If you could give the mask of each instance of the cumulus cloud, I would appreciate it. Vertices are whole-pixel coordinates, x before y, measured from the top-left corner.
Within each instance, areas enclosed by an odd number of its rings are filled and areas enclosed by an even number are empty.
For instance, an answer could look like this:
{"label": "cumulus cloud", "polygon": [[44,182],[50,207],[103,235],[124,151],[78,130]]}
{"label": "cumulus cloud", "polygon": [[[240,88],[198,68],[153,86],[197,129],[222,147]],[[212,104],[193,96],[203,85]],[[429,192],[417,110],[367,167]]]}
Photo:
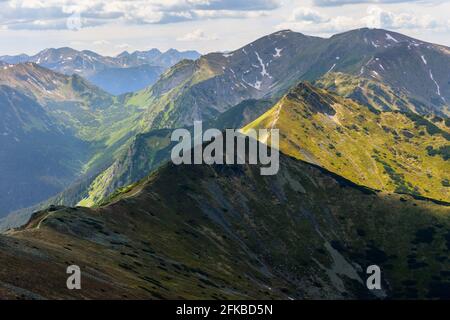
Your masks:
{"label": "cumulus cloud", "polygon": [[356,25],[355,20],[344,16],[338,16],[330,17],[318,11],[308,7],[297,7],[293,12],[289,18],[288,21],[277,26],[277,29],[292,29],[304,32],[317,33],[333,33],[354,28]]}
{"label": "cumulus cloud", "polygon": [[407,13],[396,13],[384,10],[377,6],[370,6],[367,10],[367,15],[362,19],[368,27],[377,28],[402,29],[413,29],[417,28],[426,29],[434,29],[440,27],[445,27],[447,23],[438,20],[429,15],[425,15],[421,16],[415,14]]}
{"label": "cumulus cloud", "polygon": [[79,13],[83,18],[84,26],[93,26],[120,21],[130,24],[159,24],[193,20],[227,18],[244,18],[255,17],[263,15],[268,11],[278,8],[281,4],[281,0],[161,0],[49,0],[0,0],[0,26],[6,26],[11,29],[28,29],[43,28],[56,29],[61,28],[64,24],[63,20],[75,13]]}
{"label": "cumulus cloud", "polygon": [[326,16],[310,8],[301,7],[294,9],[292,16],[290,17],[290,21],[302,21],[316,23],[321,23],[329,21],[330,19]]}
{"label": "cumulus cloud", "polygon": [[219,38],[215,35],[208,35],[201,29],[197,29],[193,31],[188,33],[177,39],[179,41],[199,41],[212,40],[216,40]]}
{"label": "cumulus cloud", "polygon": [[339,6],[351,4],[361,4],[366,3],[366,4],[370,3],[375,4],[388,4],[397,3],[410,2],[408,3],[417,2],[428,2],[430,1],[422,0],[313,0],[313,4],[317,6]]}
{"label": "cumulus cloud", "polygon": [[363,27],[391,29],[395,30],[402,29],[409,29],[446,30],[450,29],[450,22],[437,19],[429,15],[424,15],[420,16],[415,13],[411,13],[403,12],[399,13],[385,10],[377,6],[369,6],[364,15],[360,17],[336,16],[328,16],[310,8],[300,7],[294,10],[288,21],[277,26],[278,29],[285,29],[289,28],[305,32],[322,33],[334,33]]}

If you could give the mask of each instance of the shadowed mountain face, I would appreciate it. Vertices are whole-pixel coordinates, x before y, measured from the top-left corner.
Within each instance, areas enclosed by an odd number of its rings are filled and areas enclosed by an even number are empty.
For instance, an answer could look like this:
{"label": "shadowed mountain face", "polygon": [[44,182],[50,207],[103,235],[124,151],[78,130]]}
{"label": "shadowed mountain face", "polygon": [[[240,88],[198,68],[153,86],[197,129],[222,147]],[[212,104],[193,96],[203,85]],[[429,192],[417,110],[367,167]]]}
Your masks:
{"label": "shadowed mountain face", "polygon": [[[137,111],[129,108],[125,109],[116,103],[115,98],[76,75],[70,76],[59,74],[31,63],[8,66],[0,70],[0,177],[0,216],[17,209],[29,206],[46,199],[61,191],[83,173],[107,160],[111,155],[110,150],[120,148],[115,143],[132,134],[132,125],[127,120],[134,121],[134,115]],[[128,126],[129,131],[119,132],[118,127],[122,130]],[[102,157],[95,157],[98,152],[102,153]]]}
{"label": "shadowed mountain face", "polygon": [[[79,198],[78,205],[91,206],[101,202],[117,189],[125,187],[138,181],[144,178],[154,170],[169,160],[172,148],[178,143],[171,141],[172,129],[160,129],[137,135],[124,154],[119,157],[91,183],[88,192]],[[230,109],[222,114],[216,119],[203,123],[203,129],[213,128],[223,130],[227,128],[239,128],[243,126],[263,114],[272,103],[270,100],[247,100]],[[191,132],[191,136],[194,137],[193,126],[185,127]],[[66,197],[70,192],[62,196]]]}
{"label": "shadowed mountain face", "polygon": [[[417,201],[408,196],[388,195],[358,186],[323,169],[281,155],[280,172],[274,176],[260,176],[259,166],[166,165],[144,181],[115,196],[109,205],[97,209],[55,207],[35,214],[29,223],[21,229],[0,237],[2,269],[0,273],[0,297],[5,298],[177,298],[274,298],[278,299],[335,298],[442,298],[448,295],[450,280],[447,270],[448,262],[450,215],[449,207],[428,201]],[[366,289],[366,267],[376,263],[382,270],[382,290],[370,291]],[[66,269],[69,264],[79,265],[82,273],[82,290],[66,290]]]}
{"label": "shadowed mountain face", "polygon": [[90,81],[110,93],[116,95],[141,90],[154,83],[158,80],[159,76],[164,72],[164,68],[158,66],[144,65],[139,65],[139,66],[124,68],[109,68],[99,72],[89,78]]}
{"label": "shadowed mountain face", "polygon": [[78,161],[84,161],[89,151],[89,146],[66,129],[56,123],[54,119],[34,100],[19,91],[3,85],[0,88],[0,111],[1,115],[0,124],[0,174],[1,178],[0,185],[0,216],[15,209],[28,206],[45,199],[57,193],[73,181],[73,177],[77,175]]}

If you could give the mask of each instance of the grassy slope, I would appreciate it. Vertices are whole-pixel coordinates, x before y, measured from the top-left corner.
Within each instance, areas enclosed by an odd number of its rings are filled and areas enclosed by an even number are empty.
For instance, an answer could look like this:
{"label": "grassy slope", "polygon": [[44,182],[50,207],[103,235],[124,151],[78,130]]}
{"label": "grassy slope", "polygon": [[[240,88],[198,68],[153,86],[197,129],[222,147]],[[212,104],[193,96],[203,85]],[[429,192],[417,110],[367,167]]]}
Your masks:
{"label": "grassy slope", "polygon": [[[450,200],[450,191],[445,181],[449,180],[450,165],[448,158],[449,133],[438,128],[428,121],[416,115],[409,115],[398,112],[376,112],[351,100],[342,98],[306,84],[301,84],[282,99],[270,110],[258,119],[244,127],[243,131],[253,128],[269,128],[273,126],[280,129],[280,150],[287,154],[320,165],[357,183],[381,190],[411,193],[448,201]],[[433,150],[440,150],[433,155]]]}

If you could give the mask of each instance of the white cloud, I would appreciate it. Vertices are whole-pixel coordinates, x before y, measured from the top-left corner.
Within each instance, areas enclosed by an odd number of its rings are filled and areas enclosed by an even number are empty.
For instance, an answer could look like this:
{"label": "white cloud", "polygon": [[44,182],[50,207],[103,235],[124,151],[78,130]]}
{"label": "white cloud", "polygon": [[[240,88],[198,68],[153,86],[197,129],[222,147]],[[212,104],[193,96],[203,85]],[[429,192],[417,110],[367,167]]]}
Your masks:
{"label": "white cloud", "polygon": [[63,24],[60,20],[66,19],[73,13],[80,13],[85,21],[83,26],[92,26],[116,22],[123,22],[129,24],[160,24],[194,20],[228,18],[248,18],[261,16],[266,12],[278,8],[281,4],[281,0],[161,0],[44,0],[6,0],[0,2],[0,26],[7,26],[11,29],[33,29],[38,28],[59,29]]}
{"label": "white cloud", "polygon": [[297,7],[293,12],[288,21],[277,26],[277,29],[294,29],[302,32],[319,33],[332,33],[350,29],[356,26],[355,20],[348,17],[340,16],[330,17],[311,8],[305,7]]}
{"label": "white cloud", "polygon": [[382,9],[382,7],[370,5],[367,9],[365,14],[359,17],[353,17],[341,15],[333,16],[328,16],[310,8],[304,7],[296,8],[288,22],[278,25],[276,29],[286,29],[288,28],[304,32],[321,33],[335,33],[363,27],[392,29],[395,30],[404,29],[439,30],[446,30],[450,29],[450,22],[435,18],[430,15],[419,15],[415,13],[401,12],[399,13]]}
{"label": "white cloud", "polygon": [[320,23],[329,21],[329,18],[326,16],[313,9],[305,7],[300,7],[295,9],[294,10],[292,16],[290,17],[290,21],[307,21],[316,23]]}
{"label": "white cloud", "polygon": [[429,15],[425,15],[421,16],[416,14],[406,13],[396,13],[389,11],[384,10],[377,6],[370,6],[367,10],[367,16],[363,17],[362,19],[368,27],[378,28],[399,29],[415,29],[419,28],[424,29],[434,29],[440,27],[446,27],[447,23],[438,20]]}
{"label": "white cloud", "polygon": [[407,2],[411,3],[415,2],[420,3],[430,2],[431,1],[421,0],[313,0],[313,4],[317,6],[340,6],[352,4],[361,4],[365,3],[380,4],[385,4],[402,3]]}
{"label": "white cloud", "polygon": [[201,29],[197,29],[193,31],[184,35],[181,37],[177,38],[178,41],[199,41],[212,40],[216,40],[218,39],[216,35],[209,36]]}

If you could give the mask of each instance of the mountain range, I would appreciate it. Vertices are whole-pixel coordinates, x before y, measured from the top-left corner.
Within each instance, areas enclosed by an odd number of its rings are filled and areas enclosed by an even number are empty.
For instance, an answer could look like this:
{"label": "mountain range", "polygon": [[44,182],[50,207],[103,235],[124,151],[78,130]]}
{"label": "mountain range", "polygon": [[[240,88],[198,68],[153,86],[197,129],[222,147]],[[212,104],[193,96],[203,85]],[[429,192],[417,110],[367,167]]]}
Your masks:
{"label": "mountain range", "polygon": [[[408,59],[421,59],[422,52],[429,51],[431,56],[435,50],[445,65],[449,60],[444,47],[429,44],[383,30],[360,29],[325,39],[310,37],[290,31],[281,31],[260,39],[238,50],[224,54],[214,53],[206,55],[195,61],[183,61],[166,72],[154,86],[126,97],[126,104],[132,106],[152,106],[144,111],[140,125],[143,132],[189,125],[195,120],[219,119],[229,111],[232,115],[234,107],[247,99],[280,99],[289,89],[297,84],[291,77],[298,81],[312,79],[316,85],[358,102],[361,106],[355,112],[355,116],[363,117],[359,110],[373,109],[368,115],[372,118],[379,112],[398,111],[409,114],[408,121],[423,147],[438,151],[422,151],[425,157],[420,164],[408,164],[411,173],[430,159],[440,163],[436,168],[438,177],[434,180],[432,172],[422,174],[423,188],[417,185],[408,185],[400,175],[404,175],[405,169],[399,168],[411,159],[400,160],[399,165],[393,162],[386,166],[394,166],[394,172],[388,168],[389,175],[384,174],[384,164],[369,158],[371,163],[379,167],[379,172],[374,173],[376,183],[369,182],[367,177],[357,178],[356,182],[380,189],[412,192],[449,200],[447,184],[448,176],[448,120],[448,106],[430,92],[424,95],[412,94],[407,88],[415,88],[415,81],[422,83],[421,79],[407,79],[401,87],[396,84],[391,73],[402,74],[407,72],[403,64],[395,64],[386,59],[385,64],[390,66],[388,71],[377,77],[371,72],[366,72],[374,66],[367,61],[379,59],[387,51],[403,51],[405,46],[408,51]],[[120,171],[129,173],[134,170],[129,167],[123,167],[123,163],[141,162],[157,151],[145,149],[145,154],[133,147],[127,154],[127,160],[119,159],[95,180],[89,189],[90,196],[80,204],[92,204],[93,198],[98,200],[116,188],[138,181],[134,179],[124,180],[116,174],[119,167]],[[323,135],[313,126],[309,134],[301,135],[302,139],[322,139]],[[393,153],[389,149],[388,134],[383,127],[374,128],[385,133],[385,137],[381,140],[383,152]],[[442,135],[435,135],[426,141],[419,128],[422,121],[427,134],[441,131]],[[362,161],[361,166],[367,165],[355,151],[346,147],[342,150],[351,150],[350,161]],[[170,143],[168,132],[163,139],[157,138],[159,146],[167,147]],[[150,165],[149,170],[137,170],[135,177],[142,178],[155,167]],[[257,89],[245,83],[251,80],[262,84]],[[330,72],[330,52],[332,56],[340,58],[332,60],[336,66]],[[362,46],[360,55],[354,55],[358,46]],[[438,144],[433,146],[435,137],[442,137]],[[338,161],[333,158],[327,158],[336,166]],[[365,148],[365,142],[359,141],[357,145]],[[423,118],[430,114],[434,115],[431,120]],[[343,47],[351,40],[355,45]],[[349,118],[348,128],[355,125]],[[368,131],[367,139],[371,138],[372,131]],[[448,87],[443,80],[439,86]],[[330,165],[328,169],[341,172]],[[141,155],[130,160],[132,154]],[[438,67],[432,71],[438,75]],[[219,123],[216,128],[225,129]],[[388,187],[386,180],[393,181]],[[170,156],[166,151],[165,161]],[[392,125],[393,120],[383,126]],[[252,120],[259,116],[257,111]],[[434,186],[431,191],[430,180]],[[359,176],[367,174],[363,171]],[[361,75],[361,68],[365,73]]]}
{"label": "mountain range", "polygon": [[[395,110],[410,111],[416,115],[436,114],[445,116],[448,112],[442,100],[431,95],[417,96],[408,91],[407,87],[414,87],[414,81],[403,83],[401,87],[390,84],[391,73],[404,74],[404,64],[395,64],[379,79],[372,72],[366,73],[372,66],[368,61],[378,60],[385,52],[408,50],[408,59],[421,59],[428,50],[427,56],[437,55],[448,63],[445,47],[434,45],[383,30],[360,29],[325,39],[307,36],[286,30],[262,38],[240,49],[227,53],[214,53],[206,55],[195,61],[184,60],[164,73],[156,84],[142,91],[119,98],[128,110],[140,110],[131,116],[140,118],[132,126],[140,127],[136,130],[143,132],[192,124],[193,120],[201,120],[213,119],[247,99],[263,99],[273,97],[275,101],[283,96],[296,82],[290,78],[299,80],[321,78],[322,84],[326,89],[333,90],[333,83],[340,81],[338,94],[355,99],[360,103],[370,107],[372,105],[379,110]],[[105,196],[119,186],[134,182],[133,179],[122,180],[116,175],[111,175],[113,168],[121,165],[113,163],[104,173],[100,173],[89,188],[89,193]],[[81,199],[87,195],[86,190],[80,195],[70,195],[71,203],[66,203],[63,194],[58,203],[75,205],[74,199]],[[151,166],[146,170],[138,170],[136,177],[142,178],[155,167]],[[344,80],[334,79],[332,75],[342,69],[348,73],[339,73]],[[261,81],[261,86],[257,89],[244,83],[251,83],[250,79],[256,83]],[[445,82],[439,82],[443,94],[448,91]],[[383,99],[383,94],[395,97],[394,101]],[[351,50],[344,46],[350,41],[354,43]],[[158,52],[150,51],[149,55],[158,56]],[[329,66],[331,56],[334,56],[333,65]],[[435,106],[425,101],[439,102]],[[438,75],[439,69],[431,71]],[[123,156],[116,159],[120,163]],[[124,126],[123,131],[130,130]],[[125,53],[119,56],[130,56]],[[392,63],[386,60],[385,65]],[[366,81],[365,86],[360,81]],[[89,200],[83,203],[93,203]],[[362,68],[365,73],[361,75]]]}
{"label": "mountain range", "polygon": [[180,61],[186,59],[196,59],[201,55],[195,51],[185,51],[181,52],[174,49],[170,49],[163,53],[157,49],[152,49],[148,51],[136,51],[132,53],[124,52],[114,57],[103,56],[89,50],[79,51],[66,47],[56,49],[52,48],[43,50],[35,55],[30,56],[23,54],[15,56],[0,56],[0,61],[10,64],[15,64],[28,62],[32,62],[59,73],[69,75],[76,74],[83,77],[104,90],[112,94],[117,95],[142,89],[154,83],[163,71]]}
{"label": "mountain range", "polygon": [[[5,271],[0,274],[0,296],[35,298],[266,298],[289,299],[312,298],[447,298],[450,280],[447,270],[450,233],[450,117],[450,48],[385,30],[364,28],[321,39],[286,30],[274,32],[232,52],[214,52],[198,57],[190,51],[183,58],[176,54],[167,56],[156,50],[119,54],[116,58],[102,57],[88,51],[73,53],[87,64],[78,75],[72,62],[62,63],[54,52],[34,62],[22,62],[20,56],[0,64],[0,106],[3,117],[0,121],[0,191],[0,216],[12,212],[0,221],[2,230],[10,229],[0,236],[0,251]],[[276,176],[260,177],[258,165],[175,165],[170,162],[171,134],[176,127],[193,131],[192,123],[201,119],[205,128],[237,128],[245,135],[251,129],[280,129],[280,171]],[[64,279],[67,261],[78,265],[89,274],[88,290],[70,292],[57,285]],[[149,81],[150,68],[160,68],[156,83],[118,96],[102,89],[109,83],[118,91],[127,92],[117,78],[127,79],[124,73],[133,68],[139,84]],[[383,267],[383,291],[369,291],[365,285],[365,268],[373,263]],[[35,277],[31,269],[37,263],[49,272]],[[17,267],[22,275],[13,281],[8,275]],[[266,144],[270,139],[266,136],[258,142]]]}

